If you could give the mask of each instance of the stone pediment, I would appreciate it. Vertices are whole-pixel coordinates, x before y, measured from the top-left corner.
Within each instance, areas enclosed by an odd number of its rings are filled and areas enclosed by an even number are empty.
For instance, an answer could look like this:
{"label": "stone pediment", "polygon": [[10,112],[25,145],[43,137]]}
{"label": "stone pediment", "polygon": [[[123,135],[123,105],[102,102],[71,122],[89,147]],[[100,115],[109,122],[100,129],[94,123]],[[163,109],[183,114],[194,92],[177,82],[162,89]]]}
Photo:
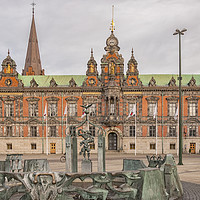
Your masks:
{"label": "stone pediment", "polygon": [[47,100],[46,101],[48,102],[53,101],[51,102],[59,101],[59,98],[55,97],[49,97],[45,99]]}
{"label": "stone pediment", "polygon": [[60,122],[54,117],[48,117],[48,119],[47,123],[50,124],[60,124]]}
{"label": "stone pediment", "polygon": [[195,117],[188,117],[188,120],[187,118],[186,123],[199,123],[200,121]]}
{"label": "stone pediment", "polygon": [[39,98],[35,97],[30,97],[26,99],[28,102],[36,102],[40,100]]}
{"label": "stone pediment", "polygon": [[28,119],[26,123],[31,124],[39,124],[43,123],[39,120],[38,119],[37,117],[33,117],[29,119],[29,121]]}
{"label": "stone pediment", "polygon": [[151,96],[149,97],[148,97],[145,99],[149,102],[154,102],[159,100],[159,97]]}
{"label": "stone pediment", "polygon": [[14,124],[16,122],[10,117],[6,117],[4,121],[1,123],[8,124]]}
{"label": "stone pediment", "polygon": [[174,119],[176,118],[171,116],[169,117],[168,117],[166,121],[165,122],[165,123],[169,123],[173,125],[173,124],[176,125],[177,124],[178,116],[177,119]]}
{"label": "stone pediment", "polygon": [[73,97],[68,97],[64,100],[69,101],[78,101],[80,99],[76,97],[71,96]]}

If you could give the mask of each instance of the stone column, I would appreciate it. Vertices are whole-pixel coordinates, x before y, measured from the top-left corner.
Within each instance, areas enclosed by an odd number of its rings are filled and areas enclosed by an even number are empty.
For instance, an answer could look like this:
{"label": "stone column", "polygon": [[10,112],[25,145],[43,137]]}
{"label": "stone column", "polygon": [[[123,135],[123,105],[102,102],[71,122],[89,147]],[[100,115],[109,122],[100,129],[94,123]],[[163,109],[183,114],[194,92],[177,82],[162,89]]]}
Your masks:
{"label": "stone column", "polygon": [[66,169],[65,167],[66,171],[66,172],[71,173],[72,171],[71,170],[72,164],[71,160],[72,162],[71,155],[71,136],[70,135],[66,135],[66,156],[65,154],[66,158]]}

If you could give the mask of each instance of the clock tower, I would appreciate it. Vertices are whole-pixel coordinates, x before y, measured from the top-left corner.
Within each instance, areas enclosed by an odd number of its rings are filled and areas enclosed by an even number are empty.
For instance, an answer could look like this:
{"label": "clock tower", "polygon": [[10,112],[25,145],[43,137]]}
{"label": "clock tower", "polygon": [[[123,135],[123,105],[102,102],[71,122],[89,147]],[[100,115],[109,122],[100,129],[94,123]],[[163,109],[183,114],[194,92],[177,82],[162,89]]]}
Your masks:
{"label": "clock tower", "polygon": [[106,54],[104,54],[101,60],[101,80],[104,86],[105,84],[105,86],[111,81],[115,81],[116,83],[116,85],[121,86],[123,82],[124,78],[124,60],[121,54],[119,54],[120,47],[118,45],[119,43],[117,38],[115,37],[113,27],[112,28],[111,33],[109,37],[107,38],[106,43],[106,47],[104,48],[106,52]]}

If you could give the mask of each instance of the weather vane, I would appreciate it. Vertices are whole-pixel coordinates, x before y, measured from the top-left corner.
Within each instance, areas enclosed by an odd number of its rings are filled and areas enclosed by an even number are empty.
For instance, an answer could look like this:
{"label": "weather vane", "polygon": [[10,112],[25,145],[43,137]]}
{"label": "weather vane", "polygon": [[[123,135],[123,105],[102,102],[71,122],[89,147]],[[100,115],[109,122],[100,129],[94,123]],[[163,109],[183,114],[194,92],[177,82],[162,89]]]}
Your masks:
{"label": "weather vane", "polygon": [[34,9],[35,5],[36,5],[34,1],[33,2],[31,5],[32,5],[32,12],[34,16]]}
{"label": "weather vane", "polygon": [[110,29],[112,33],[115,29],[114,24],[114,5],[112,5],[112,17],[111,28]]}

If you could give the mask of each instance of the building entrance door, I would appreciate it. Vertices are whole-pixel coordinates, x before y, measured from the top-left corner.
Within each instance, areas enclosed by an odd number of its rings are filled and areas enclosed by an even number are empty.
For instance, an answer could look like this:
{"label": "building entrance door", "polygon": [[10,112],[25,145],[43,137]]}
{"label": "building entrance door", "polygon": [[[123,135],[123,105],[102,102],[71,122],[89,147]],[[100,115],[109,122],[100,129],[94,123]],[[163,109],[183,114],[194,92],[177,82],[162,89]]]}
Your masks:
{"label": "building entrance door", "polygon": [[112,134],[111,132],[108,136],[108,150],[117,150],[117,134],[112,132]]}
{"label": "building entrance door", "polygon": [[190,145],[191,153],[193,154],[197,153],[195,151],[196,147],[196,143],[190,143]]}
{"label": "building entrance door", "polygon": [[56,154],[56,143],[50,143],[50,154]]}

